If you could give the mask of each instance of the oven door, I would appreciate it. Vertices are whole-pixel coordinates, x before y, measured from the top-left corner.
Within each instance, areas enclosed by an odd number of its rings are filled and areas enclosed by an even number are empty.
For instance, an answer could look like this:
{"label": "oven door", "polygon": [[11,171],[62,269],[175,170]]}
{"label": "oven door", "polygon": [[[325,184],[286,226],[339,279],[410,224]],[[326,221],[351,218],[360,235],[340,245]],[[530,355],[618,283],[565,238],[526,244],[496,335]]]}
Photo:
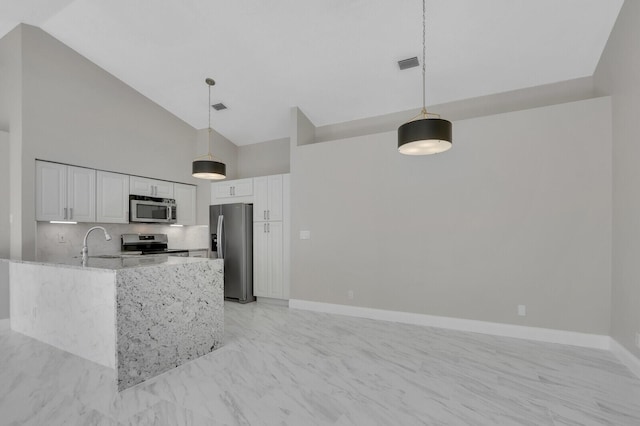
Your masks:
{"label": "oven door", "polygon": [[147,200],[142,200],[130,199],[130,221],[133,222],[160,223],[174,223],[176,220],[172,213],[172,203]]}

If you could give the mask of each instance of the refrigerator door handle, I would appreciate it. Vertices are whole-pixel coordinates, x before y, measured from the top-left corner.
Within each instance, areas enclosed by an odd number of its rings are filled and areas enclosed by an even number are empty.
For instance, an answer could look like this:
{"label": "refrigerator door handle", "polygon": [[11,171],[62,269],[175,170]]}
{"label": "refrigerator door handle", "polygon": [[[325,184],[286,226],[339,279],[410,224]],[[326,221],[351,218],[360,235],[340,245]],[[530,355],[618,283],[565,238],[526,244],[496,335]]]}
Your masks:
{"label": "refrigerator door handle", "polygon": [[218,258],[223,259],[224,257],[223,249],[224,245],[223,228],[223,221],[224,217],[222,214],[218,216],[217,230],[218,246]]}

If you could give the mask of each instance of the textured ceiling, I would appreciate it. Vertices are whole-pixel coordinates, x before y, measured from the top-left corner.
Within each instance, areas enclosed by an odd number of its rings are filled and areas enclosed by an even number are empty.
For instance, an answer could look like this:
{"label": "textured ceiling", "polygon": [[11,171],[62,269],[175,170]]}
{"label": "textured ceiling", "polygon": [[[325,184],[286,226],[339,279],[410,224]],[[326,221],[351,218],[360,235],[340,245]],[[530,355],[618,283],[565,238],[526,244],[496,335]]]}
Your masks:
{"label": "textured ceiling", "polygon": [[[208,76],[218,81],[212,92],[212,103],[223,102],[230,109],[213,113],[212,126],[239,146],[289,136],[289,107],[298,106],[318,126],[417,108],[422,102],[420,68],[399,71],[395,61],[421,54],[421,2],[417,0],[225,0],[187,0],[173,1],[129,0],[1,0],[0,5],[0,37],[21,21],[40,27],[196,128],[207,128],[207,87],[203,80]],[[593,75],[623,0],[427,0],[427,104],[437,104]]]}

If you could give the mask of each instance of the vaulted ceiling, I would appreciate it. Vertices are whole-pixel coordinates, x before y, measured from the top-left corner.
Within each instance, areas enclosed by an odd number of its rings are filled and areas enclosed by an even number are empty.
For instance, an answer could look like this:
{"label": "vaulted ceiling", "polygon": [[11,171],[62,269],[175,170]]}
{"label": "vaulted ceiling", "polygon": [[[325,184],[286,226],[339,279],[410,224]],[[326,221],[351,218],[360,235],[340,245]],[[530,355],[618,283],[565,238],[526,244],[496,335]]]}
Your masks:
{"label": "vaulted ceiling", "polygon": [[[217,80],[212,92],[212,103],[223,102],[229,109],[213,113],[212,127],[239,146],[289,136],[289,107],[298,106],[318,126],[412,109],[421,106],[421,68],[399,71],[396,61],[422,54],[422,4],[420,0],[182,0],[178,1],[118,0],[3,0],[0,4],[0,37],[22,22],[38,26],[196,128],[208,127],[206,76]],[[578,78],[592,75],[624,0],[427,0],[427,104],[443,103]]]}

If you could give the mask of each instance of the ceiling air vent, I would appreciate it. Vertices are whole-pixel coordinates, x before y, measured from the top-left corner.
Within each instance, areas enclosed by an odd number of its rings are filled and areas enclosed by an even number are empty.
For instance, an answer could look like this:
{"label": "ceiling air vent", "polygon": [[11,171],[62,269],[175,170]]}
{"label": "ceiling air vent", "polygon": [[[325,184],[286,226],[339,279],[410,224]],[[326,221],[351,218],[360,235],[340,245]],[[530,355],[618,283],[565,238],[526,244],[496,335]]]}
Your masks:
{"label": "ceiling air vent", "polygon": [[211,106],[217,111],[224,110],[228,108],[222,103],[218,103]]}
{"label": "ceiling air vent", "polygon": [[417,57],[413,57],[411,58],[410,58],[398,61],[398,63],[400,70],[403,70],[419,66],[419,62]]}

